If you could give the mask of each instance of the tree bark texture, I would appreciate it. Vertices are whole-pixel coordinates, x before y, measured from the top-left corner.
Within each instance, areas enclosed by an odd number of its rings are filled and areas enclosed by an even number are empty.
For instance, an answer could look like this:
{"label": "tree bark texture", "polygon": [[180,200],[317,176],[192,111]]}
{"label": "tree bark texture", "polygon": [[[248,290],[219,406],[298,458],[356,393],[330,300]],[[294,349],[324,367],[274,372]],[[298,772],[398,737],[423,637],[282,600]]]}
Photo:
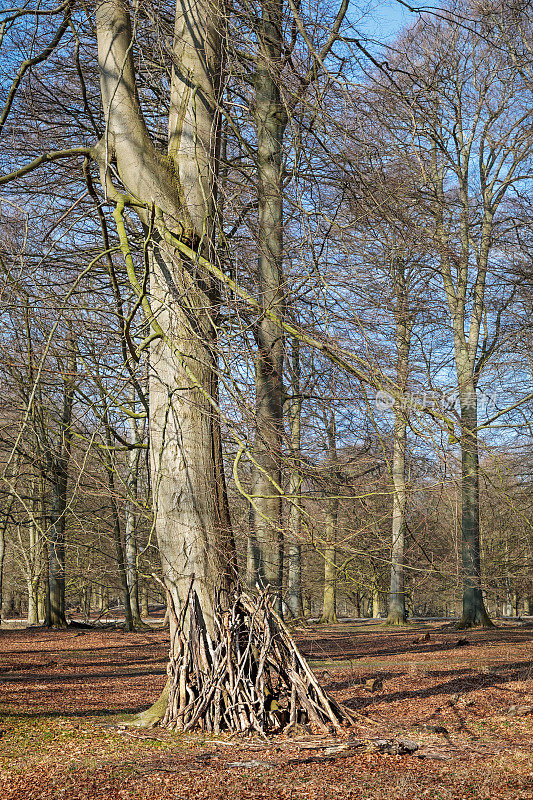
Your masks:
{"label": "tree bark texture", "polygon": [[[392,467],[393,497],[392,522],[391,571],[389,609],[387,623],[393,625],[404,625],[407,620],[405,597],[405,572],[404,561],[407,500],[406,465],[407,422],[405,412],[397,401],[394,410],[393,446]],[[396,298],[395,316],[397,357],[396,370],[396,382],[402,393],[406,392],[409,370],[409,359],[412,325],[408,304],[408,287],[406,283],[405,266],[403,259],[395,256],[392,263],[394,287]]]}
{"label": "tree bark texture", "polygon": [[[283,248],[283,199],[282,166],[283,137],[286,124],[286,117],[280,94],[279,77],[282,54],[282,3],[278,0],[263,0],[259,32],[259,44],[255,78],[255,117],[257,132],[258,206],[258,225],[259,247],[257,282],[261,303],[282,318],[284,310],[284,296],[282,270]],[[254,532],[257,542],[259,559],[258,578],[263,585],[269,584],[277,596],[277,609],[281,608],[283,564],[283,541],[280,528],[281,516],[281,496],[275,485],[281,484],[281,448],[283,428],[283,392],[282,383],[284,344],[282,328],[273,321],[263,317],[257,325],[256,386],[256,432],[254,454],[257,464],[253,466],[252,479],[254,503]]]}
{"label": "tree bark texture", "polygon": [[66,627],[65,602],[65,550],[68,474],[71,451],[72,429],[71,431],[77,366],[76,347],[73,335],[69,333],[68,342],[68,356],[66,362],[66,370],[63,377],[63,406],[59,429],[59,440],[56,453],[49,453],[49,461],[51,469],[51,496],[48,535],[48,578],[49,608],[47,614],[46,625],[53,627]]}
{"label": "tree bark texture", "polygon": [[293,338],[292,345],[291,382],[291,396],[289,417],[290,425],[290,440],[292,461],[289,478],[289,492],[291,499],[288,511],[288,533],[289,537],[288,554],[288,580],[287,605],[292,615],[296,617],[303,616],[302,589],[302,572],[301,519],[301,473],[299,468],[301,443],[301,421],[302,401],[300,389],[299,340]]}
{"label": "tree bark texture", "polygon": [[[213,283],[197,264],[184,258],[173,242],[179,240],[200,254],[211,254],[218,132],[217,101],[221,71],[220,39],[224,17],[216,3],[199,0],[177,0],[169,128],[169,156],[157,152],[150,139],[137,96],[131,45],[131,26],[127,4],[118,0],[102,0],[96,10],[102,102],[107,121],[106,139],[98,144],[97,158],[111,150],[124,188],[147,208],[138,212],[146,228],[153,208],[157,218],[152,240],[150,293],[152,327],[158,336],[151,344],[149,381],[151,464],[155,525],[165,584],[179,610],[194,574],[197,596],[209,630],[212,626],[213,591],[217,585],[230,583],[234,561],[234,550],[228,511],[221,454],[216,369],[216,335],[217,293]],[[107,180],[108,191],[116,197],[117,191]],[[168,240],[168,230],[177,238]]]}
{"label": "tree bark texture", "polygon": [[477,426],[477,406],[475,389],[472,384],[466,391],[460,392],[461,418],[461,488],[462,498],[461,521],[462,543],[463,605],[463,613],[457,627],[469,627],[476,626],[491,627],[492,623],[488,615],[484,603],[481,584],[480,534],[479,523],[479,464]]}
{"label": "tree bark texture", "polygon": [[[337,497],[332,496],[327,499],[324,532],[324,574],[323,605],[321,623],[337,623],[337,578],[336,555],[337,528],[339,501]],[[327,425],[328,449],[330,468],[334,469],[337,460],[336,439],[336,423],[333,411]]]}

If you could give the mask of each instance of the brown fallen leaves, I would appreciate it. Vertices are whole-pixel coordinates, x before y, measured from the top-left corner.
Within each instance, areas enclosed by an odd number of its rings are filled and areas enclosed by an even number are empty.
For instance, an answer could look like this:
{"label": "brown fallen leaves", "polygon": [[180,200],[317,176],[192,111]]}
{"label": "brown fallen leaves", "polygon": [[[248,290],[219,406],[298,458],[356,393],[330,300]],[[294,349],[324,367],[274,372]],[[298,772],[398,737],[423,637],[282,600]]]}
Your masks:
{"label": "brown fallen leaves", "polygon": [[358,725],[344,737],[314,737],[304,730],[269,740],[177,735],[160,729],[145,731],[118,727],[123,716],[144,707],[156,697],[165,681],[167,634],[163,631],[128,634],[115,630],[49,632],[38,629],[0,632],[0,798],[81,800],[213,798],[287,800],[331,800],[341,798],[388,800],[525,800],[533,797],[533,679],[531,630],[507,624],[493,631],[468,631],[469,646],[456,646],[457,634],[433,626],[427,638],[427,626],[394,632],[369,622],[363,625],[310,626],[298,632],[299,643],[328,692],[360,714]]}

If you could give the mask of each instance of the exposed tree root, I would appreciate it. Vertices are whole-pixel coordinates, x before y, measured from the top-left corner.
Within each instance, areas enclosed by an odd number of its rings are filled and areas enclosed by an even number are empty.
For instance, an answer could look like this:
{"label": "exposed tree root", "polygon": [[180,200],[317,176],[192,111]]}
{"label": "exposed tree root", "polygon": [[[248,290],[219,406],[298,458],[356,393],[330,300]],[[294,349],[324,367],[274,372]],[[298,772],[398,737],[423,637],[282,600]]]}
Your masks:
{"label": "exposed tree root", "polygon": [[483,613],[472,615],[464,615],[453,627],[457,630],[464,630],[477,627],[488,629],[496,628],[496,626],[485,611]]}
{"label": "exposed tree root", "polygon": [[335,612],[332,612],[332,613],[325,615],[322,616],[319,621],[319,624],[336,624],[338,623],[338,619]]}
{"label": "exposed tree root", "polygon": [[400,611],[390,611],[384,623],[385,625],[390,626],[408,626],[409,623],[405,615]]}
{"label": "exposed tree root", "polygon": [[170,683],[170,678],[166,684],[162,692],[154,703],[147,709],[135,715],[132,720],[124,723],[128,727],[151,728],[156,727],[164,717],[168,706]]}
{"label": "exposed tree root", "polygon": [[186,604],[181,613],[171,651],[169,667],[170,685],[168,706],[161,724],[182,731],[198,729],[217,734],[222,731],[243,732],[255,731],[261,735],[278,732],[288,727],[306,724],[315,732],[334,731],[354,723],[352,714],[323,691],[316,677],[299,651],[287,628],[272,607],[267,589],[256,598],[241,591],[235,591],[229,610],[223,610],[217,597],[214,609],[214,636],[210,635],[206,627],[196,594],[191,586]]}

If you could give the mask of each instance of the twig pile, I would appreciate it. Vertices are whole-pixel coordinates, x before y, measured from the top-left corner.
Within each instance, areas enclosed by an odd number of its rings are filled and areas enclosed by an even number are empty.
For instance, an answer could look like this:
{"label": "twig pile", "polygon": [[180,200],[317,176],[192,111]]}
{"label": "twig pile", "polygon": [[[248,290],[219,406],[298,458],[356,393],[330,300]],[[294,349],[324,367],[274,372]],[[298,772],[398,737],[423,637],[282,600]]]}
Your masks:
{"label": "twig pile", "polygon": [[[211,637],[206,627],[197,596],[191,585],[186,603],[180,614],[168,669],[170,680],[169,704],[162,724],[181,731],[199,729],[217,734],[221,731],[271,733],[296,725],[308,724],[315,733],[337,730],[354,721],[349,712],[324,692],[281,619],[272,608],[267,589],[257,597],[236,590],[229,610],[222,610],[219,597],[215,600],[214,617],[215,636]],[[184,625],[187,612],[189,623],[186,635]]]}

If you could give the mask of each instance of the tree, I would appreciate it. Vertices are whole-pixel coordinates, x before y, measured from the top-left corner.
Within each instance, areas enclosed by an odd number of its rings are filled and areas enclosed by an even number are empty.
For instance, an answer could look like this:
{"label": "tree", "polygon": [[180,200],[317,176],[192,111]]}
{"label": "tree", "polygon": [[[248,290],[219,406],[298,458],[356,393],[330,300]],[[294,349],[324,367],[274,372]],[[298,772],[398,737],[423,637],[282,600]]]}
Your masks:
{"label": "tree", "polygon": [[150,283],[152,306],[145,309],[152,328],[150,371],[150,427],[155,523],[165,583],[178,610],[184,601],[192,575],[196,577],[198,595],[207,626],[211,626],[214,587],[230,578],[233,546],[221,467],[216,370],[216,288],[195,262],[195,255],[212,250],[214,181],[218,140],[217,107],[221,65],[220,34],[224,21],[221,6],[199,2],[178,4],[169,113],[169,156],[158,153],[151,141],[138,100],[132,51],[132,35],[128,9],[115,0],[104,0],[97,5],[96,18],[102,103],[108,129],[96,152],[109,195],[117,201],[115,216],[123,253],[135,284],[134,268],[124,222],[125,196],[109,183],[110,154],[116,161],[117,173],[128,195],[139,205],[138,213],[148,233],[151,228]]}
{"label": "tree", "polygon": [[[498,298],[494,282],[497,271],[497,250],[506,235],[505,197],[527,179],[532,148],[530,110],[525,106],[527,89],[508,51],[485,39],[480,21],[473,13],[467,30],[454,23],[452,11],[448,20],[425,20],[409,32],[402,48],[410,47],[409,73],[400,84],[395,80],[389,84],[383,109],[388,115],[388,127],[403,148],[409,134],[420,166],[421,197],[425,208],[425,234],[437,260],[449,314],[460,409],[459,425],[462,467],[462,524],[463,614],[459,626],[490,625],[482,596],[479,521],[479,450],[478,389],[485,368],[499,347],[502,320],[512,296],[504,290]],[[405,112],[403,117],[391,115],[390,97]]]}

